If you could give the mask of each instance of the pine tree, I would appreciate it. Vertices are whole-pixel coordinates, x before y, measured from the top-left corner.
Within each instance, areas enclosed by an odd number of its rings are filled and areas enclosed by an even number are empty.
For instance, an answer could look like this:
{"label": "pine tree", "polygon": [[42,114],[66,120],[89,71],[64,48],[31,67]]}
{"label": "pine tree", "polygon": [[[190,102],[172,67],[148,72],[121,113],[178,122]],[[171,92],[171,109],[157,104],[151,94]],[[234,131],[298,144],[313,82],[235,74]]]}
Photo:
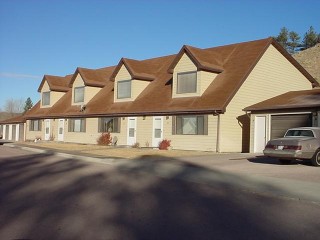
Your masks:
{"label": "pine tree", "polygon": [[291,54],[295,53],[295,49],[301,44],[299,42],[300,38],[299,34],[293,31],[289,32],[289,37],[290,41],[288,43],[288,49]]}
{"label": "pine tree", "polygon": [[25,102],[24,111],[25,112],[26,112],[33,107],[33,103],[31,99],[30,98],[29,96]]}
{"label": "pine tree", "polygon": [[275,38],[277,42],[281,44],[286,50],[288,46],[288,37],[289,33],[287,28],[286,27],[282,27],[284,28],[281,28],[279,35]]}
{"label": "pine tree", "polygon": [[309,29],[306,33],[305,33],[303,41],[304,48],[306,49],[312,47],[317,44],[318,38],[318,34],[315,32],[313,27],[311,25]]}

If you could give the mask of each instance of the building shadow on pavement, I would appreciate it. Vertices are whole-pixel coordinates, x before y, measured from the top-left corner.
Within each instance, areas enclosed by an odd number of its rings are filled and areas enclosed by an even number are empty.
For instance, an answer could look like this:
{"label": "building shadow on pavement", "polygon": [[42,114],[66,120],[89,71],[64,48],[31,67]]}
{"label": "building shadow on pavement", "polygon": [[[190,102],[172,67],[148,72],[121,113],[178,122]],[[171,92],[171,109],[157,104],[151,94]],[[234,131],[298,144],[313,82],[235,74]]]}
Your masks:
{"label": "building shadow on pavement", "polygon": [[[302,215],[297,214],[300,209],[293,208],[298,202],[285,199],[272,197],[250,192],[240,187],[240,183],[249,180],[232,174],[208,169],[189,163],[181,162],[176,159],[157,156],[146,156],[133,160],[120,161],[113,166],[82,161],[74,159],[57,159],[52,155],[37,154],[30,156],[4,159],[0,159],[0,239],[123,239],[130,240],[153,239],[293,239],[317,239],[319,232],[318,224],[319,208],[315,211],[313,206],[307,207]],[[278,191],[274,186],[261,184],[261,188]]]}

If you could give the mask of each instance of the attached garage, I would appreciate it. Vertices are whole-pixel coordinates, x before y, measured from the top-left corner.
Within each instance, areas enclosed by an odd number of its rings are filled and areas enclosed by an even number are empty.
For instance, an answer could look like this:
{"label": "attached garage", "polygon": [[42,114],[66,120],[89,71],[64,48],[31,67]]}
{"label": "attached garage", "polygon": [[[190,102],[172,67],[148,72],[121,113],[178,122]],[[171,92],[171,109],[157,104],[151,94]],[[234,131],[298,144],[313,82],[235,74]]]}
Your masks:
{"label": "attached garage", "polygon": [[0,122],[0,130],[3,129],[0,132],[0,136],[3,135],[3,139],[10,141],[24,141],[25,137],[24,138],[25,128],[25,120],[23,116],[24,115],[21,115],[10,119],[4,120]]}
{"label": "attached garage", "polygon": [[315,88],[311,90],[295,91],[286,93],[245,108],[244,110],[250,117],[250,152],[254,152],[261,153],[268,140],[281,137],[284,135],[287,129],[297,127],[320,127],[320,88]]}
{"label": "attached garage", "polygon": [[271,115],[271,128],[270,139],[278,138],[284,136],[285,133],[288,128],[303,127],[311,127],[312,125],[312,115],[311,113],[307,113],[305,114],[293,114],[275,115]]}

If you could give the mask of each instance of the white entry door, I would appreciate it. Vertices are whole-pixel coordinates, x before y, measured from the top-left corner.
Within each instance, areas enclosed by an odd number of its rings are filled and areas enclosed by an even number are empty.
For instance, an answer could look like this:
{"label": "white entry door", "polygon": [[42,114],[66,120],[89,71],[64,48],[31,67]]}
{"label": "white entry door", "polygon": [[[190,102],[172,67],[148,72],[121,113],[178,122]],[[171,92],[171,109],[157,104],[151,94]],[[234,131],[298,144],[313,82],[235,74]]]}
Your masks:
{"label": "white entry door", "polygon": [[59,119],[58,122],[58,141],[64,141],[64,126],[65,120],[63,119]]}
{"label": "white entry door", "polygon": [[44,120],[45,124],[45,136],[44,140],[50,140],[50,119],[46,119]]}
{"label": "white entry door", "polygon": [[152,147],[158,147],[160,142],[163,140],[163,117],[161,116],[155,116],[157,117],[153,117],[153,134],[152,143]]}
{"label": "white entry door", "polygon": [[129,117],[128,120],[128,130],[127,137],[128,135],[127,141],[127,145],[131,146],[135,144],[136,142],[136,127],[137,123],[136,125],[137,118],[135,117]]}
{"label": "white entry door", "polygon": [[254,146],[254,152],[257,153],[261,153],[263,150],[266,144],[266,116],[256,116],[255,119],[255,127]]}

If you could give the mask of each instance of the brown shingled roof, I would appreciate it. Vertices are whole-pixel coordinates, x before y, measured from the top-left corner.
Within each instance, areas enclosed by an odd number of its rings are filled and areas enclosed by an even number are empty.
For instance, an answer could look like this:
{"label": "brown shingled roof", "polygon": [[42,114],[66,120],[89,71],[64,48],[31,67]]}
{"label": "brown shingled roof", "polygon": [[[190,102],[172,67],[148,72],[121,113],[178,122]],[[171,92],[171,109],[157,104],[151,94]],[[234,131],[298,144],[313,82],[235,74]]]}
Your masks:
{"label": "brown shingled roof", "polygon": [[99,87],[104,87],[106,83],[109,79],[115,68],[115,66],[110,66],[112,67],[106,67],[98,69],[94,69],[82,68],[78,67],[73,75],[73,76],[69,84],[69,87],[72,87],[72,83],[73,84],[78,73],[80,74],[86,86]]}
{"label": "brown shingled roof", "polygon": [[209,49],[201,49],[190,46],[184,45],[180,51],[176,56],[172,63],[169,67],[168,71],[173,74],[173,70],[185,52],[188,56],[193,62],[197,67],[198,70],[202,70],[211,72],[220,73],[223,71],[222,65],[224,60],[220,58],[219,54],[215,55],[217,56],[212,56],[216,54],[212,53],[211,53]]}
{"label": "brown shingled roof", "polygon": [[[76,117],[118,115],[118,116],[135,115],[157,115],[199,113],[223,113],[229,103],[257,63],[271,44],[273,45],[312,82],[317,82],[284,50],[271,38],[265,39],[222,46],[212,48],[202,49],[186,46],[182,48],[179,54],[144,60],[121,59],[118,65],[115,67],[104,68],[105,72],[101,71],[100,81],[95,81],[96,72],[101,70],[89,70],[77,69],[73,77],[73,81],[77,73],[80,73],[86,83],[92,81],[103,87],[86,106],[85,111],[80,112],[80,106],[71,106],[71,89],[52,107],[44,109],[39,108],[30,117],[34,118],[59,117]],[[186,51],[201,70],[217,72],[218,74],[214,81],[200,97],[172,98],[172,69],[181,56]],[[133,78],[138,79],[151,81],[148,85],[135,101],[114,103],[114,82],[112,81],[123,64],[126,66]]]}
{"label": "brown shingled roof", "polygon": [[272,110],[285,109],[307,108],[320,107],[320,88],[316,88],[311,90],[295,91],[288,92],[284,94],[274,97],[253,105],[249,106],[244,109],[246,111]]}
{"label": "brown shingled roof", "polygon": [[0,121],[0,124],[13,124],[24,123],[25,121],[24,115],[22,114],[18,116],[17,116],[7,119]]}
{"label": "brown shingled roof", "polygon": [[111,80],[114,81],[115,77],[119,71],[122,66],[123,65],[124,65],[130,74],[133,80],[134,79],[143,80],[147,81],[151,81],[155,79],[155,77],[154,73],[157,68],[157,67],[152,59],[139,61],[139,60],[130,59],[126,58],[122,58],[119,62],[112,75],[111,76]]}
{"label": "brown shingled roof", "polygon": [[72,75],[67,75],[63,77],[59,76],[48,75],[44,75],[44,76],[39,86],[38,91],[39,92],[41,92],[41,90],[45,81],[47,81],[48,84],[51,91],[66,92],[69,90],[69,83],[72,77]]}

